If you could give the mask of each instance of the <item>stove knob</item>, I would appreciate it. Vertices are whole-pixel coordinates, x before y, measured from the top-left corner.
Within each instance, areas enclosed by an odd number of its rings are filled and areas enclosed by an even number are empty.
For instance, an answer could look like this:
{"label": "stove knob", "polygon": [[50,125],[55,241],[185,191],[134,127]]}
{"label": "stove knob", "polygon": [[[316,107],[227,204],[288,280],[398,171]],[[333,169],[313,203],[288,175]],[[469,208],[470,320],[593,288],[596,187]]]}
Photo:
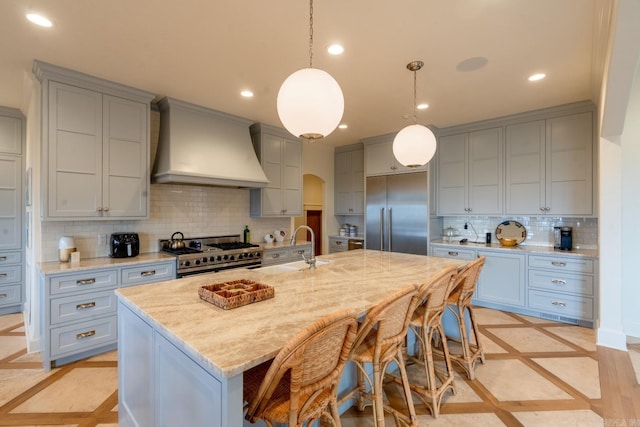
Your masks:
{"label": "stove knob", "polygon": [[201,261],[198,259],[196,260],[195,261],[195,265],[199,265]]}
{"label": "stove knob", "polygon": [[224,255],[223,258],[224,260],[228,260],[229,258],[229,256],[228,255]]}
{"label": "stove knob", "polygon": [[184,261],[183,265],[186,267],[190,266],[190,262],[188,261]]}
{"label": "stove knob", "polygon": [[253,253],[249,253],[248,256],[249,257],[251,258],[255,255]]}
{"label": "stove knob", "polygon": [[229,258],[229,260],[233,261],[235,259],[233,255],[232,254]]}
{"label": "stove knob", "polygon": [[239,254],[238,257],[238,259],[241,259],[245,257],[245,254]]}
{"label": "stove knob", "polygon": [[203,263],[205,263],[209,260],[208,259],[207,257],[203,257],[202,260]]}
{"label": "stove knob", "polygon": [[215,261],[215,257],[213,256],[212,255],[209,259],[209,261],[214,262]]}
{"label": "stove knob", "polygon": [[221,261],[222,259],[222,258],[219,254],[217,257],[217,261]]}

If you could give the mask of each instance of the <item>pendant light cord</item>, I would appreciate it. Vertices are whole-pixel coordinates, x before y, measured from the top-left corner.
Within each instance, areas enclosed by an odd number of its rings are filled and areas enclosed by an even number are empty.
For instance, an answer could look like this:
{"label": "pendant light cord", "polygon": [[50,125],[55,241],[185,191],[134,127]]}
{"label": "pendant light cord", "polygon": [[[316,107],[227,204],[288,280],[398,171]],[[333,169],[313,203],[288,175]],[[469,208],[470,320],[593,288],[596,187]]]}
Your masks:
{"label": "pendant light cord", "polygon": [[414,70],[414,113],[413,118],[414,120],[414,124],[417,124],[417,88],[416,90],[417,84],[417,70]]}
{"label": "pendant light cord", "polygon": [[312,68],[313,52],[312,47],[313,49],[313,0],[310,0],[310,17],[309,22],[310,26],[309,31],[309,58],[310,56],[309,68]]}

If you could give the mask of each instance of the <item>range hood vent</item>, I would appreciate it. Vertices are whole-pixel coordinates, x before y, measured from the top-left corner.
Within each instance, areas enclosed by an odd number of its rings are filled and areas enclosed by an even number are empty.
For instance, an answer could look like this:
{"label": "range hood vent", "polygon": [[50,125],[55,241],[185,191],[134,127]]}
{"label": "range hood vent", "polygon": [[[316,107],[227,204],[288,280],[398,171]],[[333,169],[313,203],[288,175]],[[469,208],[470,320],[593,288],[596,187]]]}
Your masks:
{"label": "range hood vent", "polygon": [[160,130],[157,153],[151,182],[160,183],[175,183],[250,188],[264,187],[269,183],[259,162],[252,145],[249,128],[252,122],[246,119],[166,97],[157,103],[160,110]]}

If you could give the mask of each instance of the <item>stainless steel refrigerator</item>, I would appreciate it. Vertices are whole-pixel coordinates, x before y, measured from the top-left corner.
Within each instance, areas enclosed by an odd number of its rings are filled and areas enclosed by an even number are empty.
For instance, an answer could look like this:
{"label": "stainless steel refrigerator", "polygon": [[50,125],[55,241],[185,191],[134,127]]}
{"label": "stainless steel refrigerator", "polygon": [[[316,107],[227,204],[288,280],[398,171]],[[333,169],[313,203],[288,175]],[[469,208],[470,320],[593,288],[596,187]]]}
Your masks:
{"label": "stainless steel refrigerator", "polygon": [[428,183],[427,172],[396,175],[368,177],[366,181],[366,245],[367,249],[381,250],[406,253],[427,255],[429,241],[428,236],[429,213],[428,206]]}

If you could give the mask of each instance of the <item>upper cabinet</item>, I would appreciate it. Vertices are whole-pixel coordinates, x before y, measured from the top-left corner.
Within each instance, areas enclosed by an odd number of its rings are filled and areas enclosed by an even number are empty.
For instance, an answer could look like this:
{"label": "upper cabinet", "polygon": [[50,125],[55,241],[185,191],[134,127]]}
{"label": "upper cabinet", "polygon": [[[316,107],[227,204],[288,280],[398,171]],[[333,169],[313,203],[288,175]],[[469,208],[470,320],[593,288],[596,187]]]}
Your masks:
{"label": "upper cabinet", "polygon": [[437,213],[442,216],[471,214],[476,215],[498,215],[502,214],[503,188],[503,129],[499,127],[462,133],[440,137],[438,143]]}
{"label": "upper cabinet", "polygon": [[295,217],[302,216],[303,209],[302,196],[302,141],[294,137],[286,130],[262,124],[256,123],[250,127],[251,136],[255,151],[269,183],[266,187],[258,189],[251,189],[250,204],[250,216],[286,216]]}
{"label": "upper cabinet", "polygon": [[548,119],[506,126],[506,214],[521,215],[545,214],[557,216],[589,216],[594,214],[593,205],[593,153],[594,149],[592,115],[591,111]]}
{"label": "upper cabinet", "polygon": [[365,165],[365,176],[386,175],[424,171],[428,170],[428,164],[415,168],[411,168],[404,166],[397,161],[393,153],[392,145],[396,133],[383,135],[369,138],[362,140],[364,145]]}
{"label": "upper cabinet", "polygon": [[364,214],[364,150],[362,144],[356,144],[348,146],[336,148],[334,165],[335,171],[335,215],[360,215]]}
{"label": "upper cabinet", "polygon": [[44,220],[113,219],[138,219],[149,218],[149,119],[152,94],[37,61],[34,64],[34,72],[42,84],[42,137],[43,157],[42,190],[44,207],[42,211]]}

